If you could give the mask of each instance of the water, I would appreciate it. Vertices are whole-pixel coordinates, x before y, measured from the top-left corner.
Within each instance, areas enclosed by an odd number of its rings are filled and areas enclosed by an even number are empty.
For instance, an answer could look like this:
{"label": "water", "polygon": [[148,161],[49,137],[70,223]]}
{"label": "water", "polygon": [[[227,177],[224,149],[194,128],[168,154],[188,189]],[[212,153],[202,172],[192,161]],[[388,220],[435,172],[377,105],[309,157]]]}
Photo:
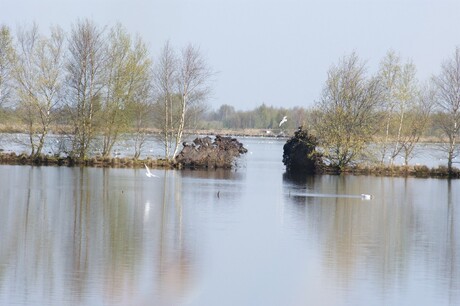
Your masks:
{"label": "water", "polygon": [[[317,176],[299,180],[286,176],[281,159],[284,140],[243,138],[243,142],[250,152],[240,161],[236,170],[198,171],[153,170],[161,178],[147,178],[144,169],[112,169],[14,166],[0,166],[0,305],[6,305],[460,305],[460,226],[459,221],[460,181],[407,178],[387,178],[367,176]],[[375,195],[372,200],[361,200],[361,192]]]}

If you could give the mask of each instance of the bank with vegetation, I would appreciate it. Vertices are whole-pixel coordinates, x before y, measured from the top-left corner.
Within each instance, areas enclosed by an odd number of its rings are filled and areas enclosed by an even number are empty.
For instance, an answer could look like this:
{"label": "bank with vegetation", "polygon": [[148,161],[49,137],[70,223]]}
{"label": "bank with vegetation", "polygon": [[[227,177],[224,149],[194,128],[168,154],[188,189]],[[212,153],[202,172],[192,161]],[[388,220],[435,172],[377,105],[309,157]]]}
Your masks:
{"label": "bank with vegetation", "polygon": [[372,164],[366,163],[358,163],[348,164],[342,167],[337,163],[328,158],[327,152],[317,138],[301,127],[289,138],[283,148],[283,162],[289,175],[300,177],[309,175],[322,174],[344,175],[347,174],[403,177],[438,178],[460,178],[460,169],[453,167],[439,166],[434,168],[430,168],[424,165],[400,165],[377,163]]}
{"label": "bank with vegetation", "polygon": [[183,142],[181,151],[174,160],[169,160],[161,158],[156,159],[150,158],[143,159],[124,157],[111,157],[95,156],[85,159],[76,159],[69,156],[63,156],[59,154],[51,155],[40,154],[42,155],[17,154],[14,152],[8,153],[0,152],[0,164],[24,165],[45,166],[79,166],[102,167],[132,168],[148,166],[150,168],[159,168],[180,169],[184,168],[201,169],[232,168],[236,164],[236,159],[243,154],[247,153],[247,149],[236,138],[217,135],[213,139],[208,136],[195,138],[191,143]]}

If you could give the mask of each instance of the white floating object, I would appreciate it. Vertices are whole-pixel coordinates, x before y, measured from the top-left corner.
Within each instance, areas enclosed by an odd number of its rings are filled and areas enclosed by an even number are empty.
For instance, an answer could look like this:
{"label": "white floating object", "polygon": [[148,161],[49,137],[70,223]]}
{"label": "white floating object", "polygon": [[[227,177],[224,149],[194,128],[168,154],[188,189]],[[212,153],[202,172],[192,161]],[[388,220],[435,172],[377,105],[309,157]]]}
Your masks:
{"label": "white floating object", "polygon": [[361,199],[364,200],[370,200],[374,197],[372,195],[368,194],[361,194]]}

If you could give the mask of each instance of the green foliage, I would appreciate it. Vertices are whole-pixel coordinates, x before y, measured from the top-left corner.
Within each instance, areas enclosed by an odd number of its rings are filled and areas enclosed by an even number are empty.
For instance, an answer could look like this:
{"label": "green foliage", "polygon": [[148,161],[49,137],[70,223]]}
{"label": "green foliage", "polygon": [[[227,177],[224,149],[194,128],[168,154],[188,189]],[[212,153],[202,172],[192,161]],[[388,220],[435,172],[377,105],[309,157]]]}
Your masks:
{"label": "green foliage", "polygon": [[[103,137],[102,156],[108,156],[112,149],[120,134],[127,131],[131,122],[136,122],[149,106],[150,94],[150,90],[149,86],[151,74],[151,63],[145,43],[139,37],[134,41],[131,36],[122,26],[118,24],[110,31],[108,43],[108,56],[106,70],[107,70],[106,83],[100,119],[100,127]],[[140,129],[136,125],[135,132],[139,133]]]}
{"label": "green foliage", "polygon": [[316,105],[317,111],[314,118],[314,128],[324,151],[324,156],[329,160],[330,164],[341,169],[354,162],[364,154],[368,144],[376,132],[377,121],[376,108],[380,99],[380,89],[378,81],[374,78],[366,79],[365,66],[359,59],[357,55],[353,53],[348,57],[344,57],[337,66],[332,66],[328,73],[328,77],[321,99]]}

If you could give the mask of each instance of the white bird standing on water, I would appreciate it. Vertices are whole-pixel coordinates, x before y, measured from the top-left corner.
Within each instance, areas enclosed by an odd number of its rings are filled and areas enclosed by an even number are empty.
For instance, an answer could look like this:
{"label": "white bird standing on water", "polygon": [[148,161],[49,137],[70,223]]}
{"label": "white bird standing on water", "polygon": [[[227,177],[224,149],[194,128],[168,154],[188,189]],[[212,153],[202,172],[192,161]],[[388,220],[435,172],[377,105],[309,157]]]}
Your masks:
{"label": "white bird standing on water", "polygon": [[150,170],[148,166],[145,164],[144,165],[146,169],[146,176],[149,177],[154,177],[158,178],[158,176],[154,175]]}
{"label": "white bird standing on water", "polygon": [[280,121],[279,126],[280,128],[281,126],[281,125],[287,121],[287,116],[284,116],[282,120]]}

